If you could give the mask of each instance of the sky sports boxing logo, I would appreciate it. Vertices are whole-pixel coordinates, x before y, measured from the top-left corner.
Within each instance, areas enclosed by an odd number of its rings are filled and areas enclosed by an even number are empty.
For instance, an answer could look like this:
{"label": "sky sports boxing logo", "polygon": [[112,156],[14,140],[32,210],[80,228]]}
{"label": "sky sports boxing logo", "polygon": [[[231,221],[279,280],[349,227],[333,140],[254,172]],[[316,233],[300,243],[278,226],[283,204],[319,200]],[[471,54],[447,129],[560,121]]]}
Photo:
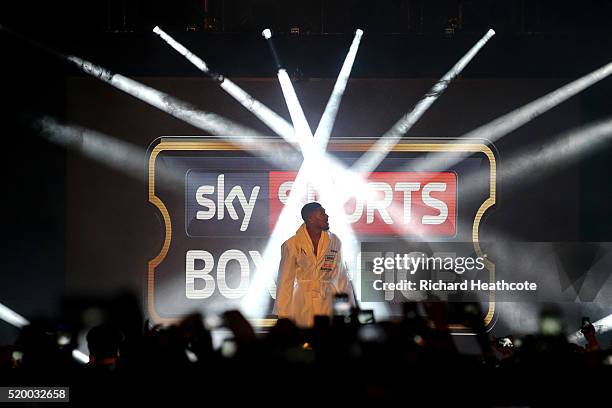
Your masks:
{"label": "sky sports boxing logo", "polygon": [[[257,141],[249,152],[229,143],[211,139],[161,138],[152,148],[149,159],[149,201],[158,211],[163,239],[158,254],[148,262],[147,287],[148,315],[156,322],[171,323],[193,310],[213,313],[240,306],[264,264],[263,256],[278,219],[290,196],[297,171],[280,171],[266,159],[266,154],[285,155],[283,141],[271,139]],[[366,181],[370,189],[367,200],[352,198],[344,205],[346,218],[360,242],[376,242],[407,238],[411,241],[425,236],[430,241],[473,241],[476,247],[481,216],[495,203],[495,158],[491,149],[482,143],[458,143],[450,141],[421,142],[413,140],[400,142],[379,167],[380,171],[369,174]],[[373,140],[367,143],[362,139],[335,139],[328,145],[328,152],[348,165],[372,146]],[[438,152],[463,158],[452,165],[436,171],[418,172],[406,170],[422,161],[423,154]],[[477,193],[470,193],[470,200],[459,203],[462,192],[459,180],[464,174],[478,173],[484,166],[483,178],[477,182],[483,189]],[[270,305],[268,313],[272,312],[272,300],[275,296],[275,268],[263,268],[265,284],[258,286]],[[310,185],[301,202],[317,200],[316,190]],[[168,169],[174,177],[164,177]],[[472,156],[465,161],[463,155],[467,153]],[[295,221],[301,222],[297,212]]]}
{"label": "sky sports boxing logo", "polygon": [[[281,213],[289,198],[297,172],[278,171],[256,172],[215,172],[191,169],[186,174],[186,202],[185,225],[187,235],[193,237],[270,236]],[[416,230],[421,235],[450,237],[456,234],[457,176],[453,171],[440,172],[373,172],[367,178],[367,183],[372,193],[370,199],[353,198],[345,204],[346,220],[358,235],[389,235],[408,234]],[[310,185],[302,202],[316,201],[317,193]]]}

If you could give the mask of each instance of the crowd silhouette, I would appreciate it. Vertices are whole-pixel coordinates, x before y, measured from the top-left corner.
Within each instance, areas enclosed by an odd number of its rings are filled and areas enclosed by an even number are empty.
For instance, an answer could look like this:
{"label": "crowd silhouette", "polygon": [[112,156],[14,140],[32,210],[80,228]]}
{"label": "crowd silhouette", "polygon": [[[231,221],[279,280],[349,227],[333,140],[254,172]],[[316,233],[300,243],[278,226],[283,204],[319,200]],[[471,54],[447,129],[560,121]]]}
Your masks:
{"label": "crowd silhouette", "polygon": [[[239,311],[227,311],[219,318],[220,325],[212,330],[203,315],[198,313],[187,316],[175,325],[163,326],[144,320],[135,297],[120,296],[104,310],[104,319],[85,333],[90,362],[84,365],[73,358],[72,352],[77,346],[79,328],[63,319],[38,318],[22,329],[16,344],[0,348],[1,386],[70,386],[70,404],[88,406],[121,403],[199,403],[203,406],[215,403],[291,404],[312,403],[413,403],[425,401],[427,405],[466,403],[473,405],[504,406],[547,404],[554,400],[585,402],[587,397],[606,392],[604,386],[610,378],[611,349],[598,344],[594,326],[586,321],[582,330],[587,341],[586,348],[567,342],[567,336],[553,324],[563,317],[551,307],[541,310],[541,332],[496,338],[486,332],[479,303],[448,304],[443,302],[404,303],[402,318],[384,322],[360,321],[358,311],[333,317],[317,316],[313,328],[301,329],[287,319],[279,319],[273,327],[258,332]],[[447,322],[450,310],[472,335],[479,349],[477,354],[459,353]],[[226,333],[225,340],[217,347],[213,346],[213,331]]]}

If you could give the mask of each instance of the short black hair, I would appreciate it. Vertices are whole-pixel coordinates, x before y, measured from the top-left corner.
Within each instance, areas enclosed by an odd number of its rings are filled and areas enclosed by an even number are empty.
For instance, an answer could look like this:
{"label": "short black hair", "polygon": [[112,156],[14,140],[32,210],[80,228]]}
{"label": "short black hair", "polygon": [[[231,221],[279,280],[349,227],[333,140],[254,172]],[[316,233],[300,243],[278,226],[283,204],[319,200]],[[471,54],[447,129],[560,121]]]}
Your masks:
{"label": "short black hair", "polygon": [[310,202],[303,206],[302,210],[301,211],[301,216],[305,223],[306,222],[309,216],[313,213],[322,208],[321,204],[317,202]]}

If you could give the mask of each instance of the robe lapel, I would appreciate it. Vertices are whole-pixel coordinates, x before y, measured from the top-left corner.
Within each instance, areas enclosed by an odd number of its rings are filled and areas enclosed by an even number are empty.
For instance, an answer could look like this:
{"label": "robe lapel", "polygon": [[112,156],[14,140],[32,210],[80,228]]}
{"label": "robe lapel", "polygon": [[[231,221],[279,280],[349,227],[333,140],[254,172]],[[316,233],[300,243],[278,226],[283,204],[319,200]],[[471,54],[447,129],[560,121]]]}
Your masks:
{"label": "robe lapel", "polygon": [[324,258],[326,254],[329,247],[330,242],[329,233],[325,231],[324,230],[321,235],[318,245],[317,254],[317,264],[320,264]]}

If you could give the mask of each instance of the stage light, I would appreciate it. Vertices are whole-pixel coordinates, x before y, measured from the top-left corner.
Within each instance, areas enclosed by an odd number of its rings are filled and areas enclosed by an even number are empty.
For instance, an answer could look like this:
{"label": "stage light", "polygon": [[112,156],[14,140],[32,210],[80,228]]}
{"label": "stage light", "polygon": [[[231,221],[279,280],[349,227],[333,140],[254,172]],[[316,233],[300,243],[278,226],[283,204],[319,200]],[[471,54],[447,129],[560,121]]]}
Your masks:
{"label": "stage light", "polygon": [[345,90],[359,46],[363,32],[362,30],[357,29],[353,40],[336,81],[336,82],[314,135],[316,145],[322,150],[325,150],[333,128],[339,108],[343,94]]}
{"label": "stage light", "polygon": [[152,30],[161,37],[165,42],[182,55],[202,72],[210,76],[217,81],[222,89],[258,118],[272,130],[283,138],[289,143],[296,144],[297,142],[293,128],[288,122],[245,91],[229,79],[222,75],[211,72],[206,63],[200,58],[170,36],[157,26]]}
{"label": "stage light", "polygon": [[161,37],[164,41],[187,59],[200,70],[205,73],[209,73],[209,69],[207,65],[203,60],[183,46],[183,45],[176,41],[169,35],[156,25],[153,30],[153,32]]}
{"label": "stage light", "polygon": [[410,112],[405,115],[388,131],[378,140],[374,146],[360,157],[351,168],[358,172],[366,174],[374,171],[377,167],[384,159],[389,152],[419,119],[446,89],[450,83],[465,67],[495,33],[493,30],[489,30],[430,90],[416,105]]}
{"label": "stage light", "polygon": [[[612,72],[612,63],[609,63],[604,66],[533,101],[474,130],[462,136],[461,140],[474,139],[485,139],[491,142],[498,140],[513,131],[536,118],[575,95],[598,82],[608,77]],[[432,167],[436,168],[445,165],[447,169],[467,156],[463,153],[450,160],[437,154],[429,154],[421,167],[417,167],[414,171],[420,171],[426,167]]]}
{"label": "stage light", "polygon": [[262,36],[266,39],[269,46],[275,62],[277,69],[281,69],[282,67],[280,60],[272,39],[272,33],[270,29],[266,29],[262,31]]}

